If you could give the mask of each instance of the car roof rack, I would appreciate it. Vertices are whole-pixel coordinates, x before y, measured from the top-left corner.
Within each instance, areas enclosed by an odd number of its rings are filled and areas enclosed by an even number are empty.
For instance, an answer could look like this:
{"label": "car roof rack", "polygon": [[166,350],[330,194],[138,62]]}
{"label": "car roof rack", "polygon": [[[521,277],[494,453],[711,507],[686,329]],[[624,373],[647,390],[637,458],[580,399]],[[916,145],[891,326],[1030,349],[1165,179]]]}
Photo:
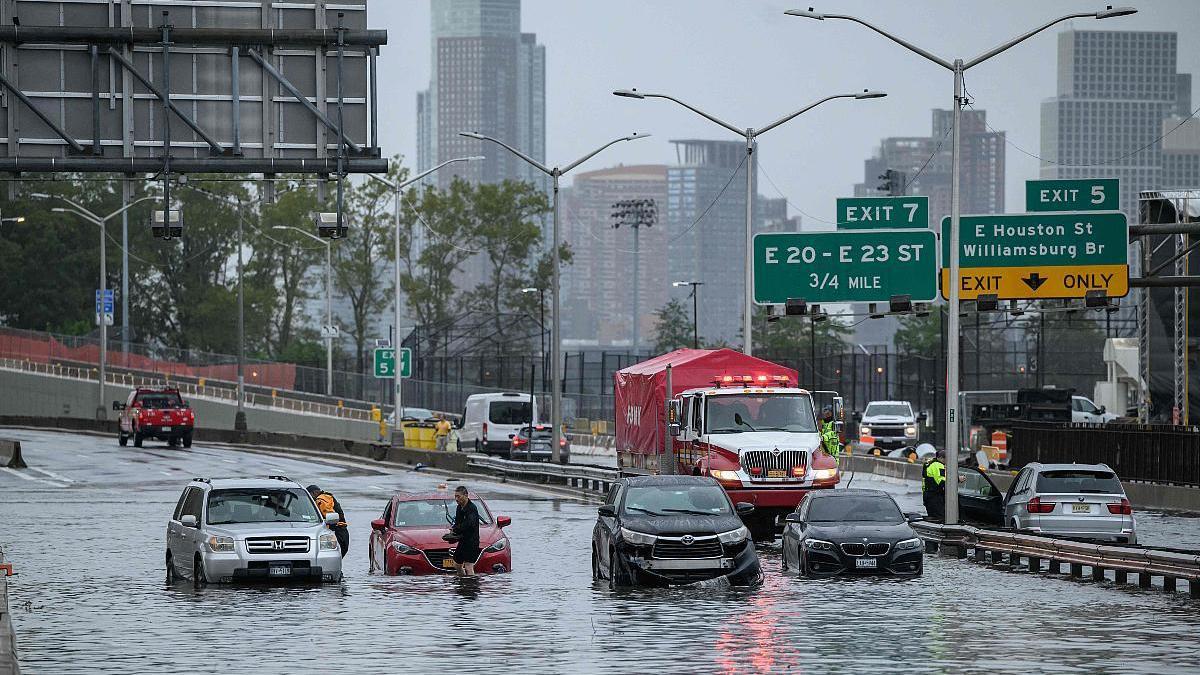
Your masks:
{"label": "car roof rack", "polygon": [[267,478],[271,480],[278,480],[283,481],[292,482],[290,478],[282,475],[268,475]]}
{"label": "car roof rack", "polygon": [[208,483],[211,484],[211,479],[203,477],[195,477],[191,479],[193,483],[194,482]]}

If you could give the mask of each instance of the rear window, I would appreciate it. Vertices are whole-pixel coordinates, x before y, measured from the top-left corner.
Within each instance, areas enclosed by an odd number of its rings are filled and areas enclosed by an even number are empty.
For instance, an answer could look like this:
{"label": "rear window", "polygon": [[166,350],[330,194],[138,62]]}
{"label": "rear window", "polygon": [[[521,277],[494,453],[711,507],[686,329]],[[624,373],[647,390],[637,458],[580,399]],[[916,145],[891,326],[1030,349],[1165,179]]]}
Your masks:
{"label": "rear window", "polygon": [[526,424],[530,423],[531,403],[527,401],[502,401],[491,401],[489,409],[489,419],[492,423],[510,425]]}
{"label": "rear window", "polygon": [[177,408],[182,406],[182,399],[178,393],[155,393],[151,394],[140,394],[135,401],[140,402],[142,407],[147,408],[161,409],[170,408]]}
{"label": "rear window", "polygon": [[1077,494],[1081,493],[1110,494],[1123,494],[1123,490],[1115,474],[1108,471],[1082,470],[1071,469],[1046,471],[1039,474],[1036,485],[1036,492],[1043,493],[1060,493]]}

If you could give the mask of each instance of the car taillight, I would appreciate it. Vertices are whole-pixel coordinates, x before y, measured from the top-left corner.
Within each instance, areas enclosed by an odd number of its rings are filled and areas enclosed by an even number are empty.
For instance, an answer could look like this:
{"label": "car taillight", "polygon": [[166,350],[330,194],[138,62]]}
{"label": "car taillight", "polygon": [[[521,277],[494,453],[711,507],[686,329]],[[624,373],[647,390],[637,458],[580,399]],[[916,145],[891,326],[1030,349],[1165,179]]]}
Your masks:
{"label": "car taillight", "polygon": [[488,426],[486,422],[485,421],[482,425],[482,434],[484,441],[487,438]]}
{"label": "car taillight", "polygon": [[750,474],[753,476],[761,476],[763,471],[761,467],[750,467]]}
{"label": "car taillight", "polygon": [[567,447],[567,439],[564,437],[560,437],[559,442],[560,447],[563,448]]}
{"label": "car taillight", "polygon": [[527,440],[519,436],[515,436],[512,440],[512,447],[519,447],[528,443]]}
{"label": "car taillight", "polygon": [[1055,507],[1055,503],[1044,503],[1040,501],[1040,498],[1035,497],[1027,503],[1027,511],[1030,513],[1052,513]]}
{"label": "car taillight", "polygon": [[1120,502],[1114,503],[1108,503],[1107,507],[1110,513],[1121,515],[1132,515],[1132,509],[1130,501],[1126,498],[1122,498]]}

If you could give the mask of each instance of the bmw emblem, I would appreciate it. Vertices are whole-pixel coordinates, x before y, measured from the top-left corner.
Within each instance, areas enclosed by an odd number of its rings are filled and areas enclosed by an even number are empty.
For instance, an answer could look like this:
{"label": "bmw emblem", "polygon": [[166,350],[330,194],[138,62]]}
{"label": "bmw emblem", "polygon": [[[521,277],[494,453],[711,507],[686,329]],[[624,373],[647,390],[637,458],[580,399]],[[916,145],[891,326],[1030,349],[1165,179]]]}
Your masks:
{"label": "bmw emblem", "polygon": [[1085,499],[1085,497],[1081,495],[1077,497],[1078,501],[1083,502]]}
{"label": "bmw emblem", "polygon": [[695,539],[692,535],[683,535],[680,540],[683,545],[689,546],[694,543]]}

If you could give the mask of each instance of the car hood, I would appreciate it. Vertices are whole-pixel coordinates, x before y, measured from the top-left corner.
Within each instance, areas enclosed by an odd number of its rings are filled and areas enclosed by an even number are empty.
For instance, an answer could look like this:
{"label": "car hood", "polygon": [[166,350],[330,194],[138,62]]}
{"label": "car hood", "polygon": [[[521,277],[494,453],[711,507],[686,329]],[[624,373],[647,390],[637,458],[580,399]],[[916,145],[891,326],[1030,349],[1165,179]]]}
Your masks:
{"label": "car hood", "polygon": [[809,450],[814,450],[820,446],[820,437],[818,433],[808,432],[759,431],[755,432],[726,433],[722,434],[709,434],[709,443],[735,453],[746,450],[771,450],[777,448],[784,450],[796,449]]}
{"label": "car hood", "polygon": [[900,416],[882,415],[868,417],[864,416],[861,422],[862,425],[879,424],[912,424],[914,418],[910,417]]}
{"label": "car hood", "polygon": [[[415,527],[391,528],[392,540],[401,542],[410,546],[423,549],[432,548],[444,548],[454,545],[442,539],[443,535],[450,531],[450,525],[432,527]],[[493,525],[481,525],[479,531],[481,546],[486,547],[502,537],[501,530]]]}
{"label": "car hood", "polygon": [[716,534],[733,530],[742,526],[742,522],[735,514],[716,516],[696,516],[686,515],[661,517],[625,515],[620,523],[622,527],[642,533],[665,536]]}
{"label": "car hood", "polygon": [[912,538],[916,536],[914,530],[906,523],[890,524],[862,522],[844,522],[825,524],[810,524],[807,533],[808,538],[824,539],[835,543],[850,542],[860,542],[864,539],[874,542],[886,541],[891,542]]}
{"label": "car hood", "polygon": [[210,525],[206,526],[207,531],[238,537],[279,535],[284,536],[296,536],[301,535],[316,536],[327,530],[323,523],[290,522],[263,522],[259,523],[227,523]]}

